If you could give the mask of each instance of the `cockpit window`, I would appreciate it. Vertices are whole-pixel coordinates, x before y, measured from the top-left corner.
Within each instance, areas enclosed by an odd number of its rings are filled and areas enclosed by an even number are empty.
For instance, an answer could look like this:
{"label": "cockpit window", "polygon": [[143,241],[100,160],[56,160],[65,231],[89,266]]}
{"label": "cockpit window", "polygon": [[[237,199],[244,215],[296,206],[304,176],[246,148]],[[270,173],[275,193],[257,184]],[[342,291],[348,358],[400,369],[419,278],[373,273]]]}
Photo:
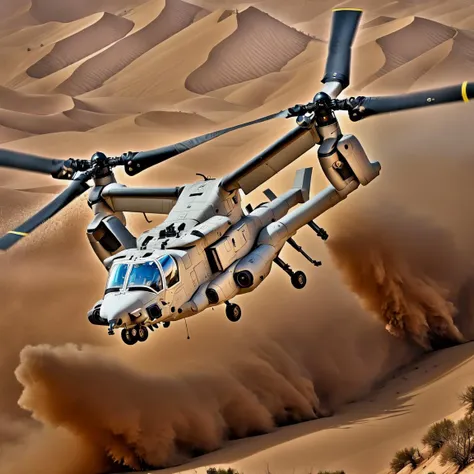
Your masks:
{"label": "cockpit window", "polygon": [[163,284],[160,272],[158,267],[155,262],[151,261],[146,263],[134,264],[132,267],[127,284],[127,288],[134,287],[138,287],[142,286],[149,287],[157,291],[161,291],[163,288]]}
{"label": "cockpit window", "polygon": [[169,288],[176,284],[179,280],[179,271],[178,266],[174,258],[169,255],[160,256],[158,260],[162,267],[167,285],[168,289]]}
{"label": "cockpit window", "polygon": [[112,267],[109,273],[109,277],[108,279],[106,289],[119,289],[123,286],[127,272],[128,268],[128,264],[116,264],[112,266]]}

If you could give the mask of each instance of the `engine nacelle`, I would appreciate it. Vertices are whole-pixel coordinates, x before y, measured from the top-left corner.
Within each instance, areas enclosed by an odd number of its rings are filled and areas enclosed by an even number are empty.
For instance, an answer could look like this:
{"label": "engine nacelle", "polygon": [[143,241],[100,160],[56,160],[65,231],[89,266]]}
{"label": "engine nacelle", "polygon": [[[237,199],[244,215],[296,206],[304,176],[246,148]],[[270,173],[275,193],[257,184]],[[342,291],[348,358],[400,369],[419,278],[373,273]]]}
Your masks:
{"label": "engine nacelle", "polygon": [[103,263],[108,258],[120,252],[125,249],[136,247],[136,239],[128,230],[122,222],[116,216],[99,213],[94,218],[87,228],[87,233],[90,244],[98,257]]}
{"label": "engine nacelle", "polygon": [[270,272],[271,266],[273,261],[276,256],[276,249],[270,245],[261,245],[254,250],[249,254],[238,262],[234,272],[234,279],[237,285],[240,289],[240,293],[246,293],[251,291],[260,285]]}
{"label": "engine nacelle", "polygon": [[338,141],[337,148],[338,152],[343,156],[355,175],[360,184],[364,186],[368,184],[380,174],[381,166],[379,162],[370,162],[359,140],[354,135],[345,135]]}
{"label": "engine nacelle", "polygon": [[240,290],[234,279],[234,274],[237,263],[237,261],[210,283],[206,290],[206,295],[210,304],[213,305],[219,304],[229,300],[238,294]]}
{"label": "engine nacelle", "polygon": [[209,306],[210,302],[206,292],[210,283],[208,282],[200,286],[196,291],[190,300],[183,304],[178,310],[178,315],[174,316],[173,320],[178,320],[187,317],[191,315],[200,313]]}

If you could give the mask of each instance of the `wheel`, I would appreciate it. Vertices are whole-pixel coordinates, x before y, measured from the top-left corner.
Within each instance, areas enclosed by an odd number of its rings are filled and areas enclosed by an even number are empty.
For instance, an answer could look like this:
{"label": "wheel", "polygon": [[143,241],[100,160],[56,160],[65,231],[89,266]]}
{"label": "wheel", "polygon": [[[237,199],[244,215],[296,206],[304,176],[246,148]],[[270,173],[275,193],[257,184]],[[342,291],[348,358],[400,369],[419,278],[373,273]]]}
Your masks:
{"label": "wheel", "polygon": [[303,272],[299,271],[296,271],[291,278],[291,282],[294,287],[298,289],[301,289],[305,287],[307,280],[306,276]]}
{"label": "wheel", "polygon": [[123,329],[121,333],[121,337],[123,341],[126,345],[134,345],[137,341],[137,337],[132,334],[132,330],[136,332],[135,328],[131,329],[133,330]]}
{"label": "wheel", "polygon": [[145,342],[148,338],[149,333],[147,328],[144,326],[140,326],[138,329],[137,339],[141,342]]}
{"label": "wheel", "polygon": [[171,323],[168,321],[162,323],[163,327],[163,328],[167,328],[169,327]]}
{"label": "wheel", "polygon": [[241,316],[241,310],[239,306],[235,304],[228,304],[226,308],[226,315],[228,319],[232,322],[236,322],[240,320]]}

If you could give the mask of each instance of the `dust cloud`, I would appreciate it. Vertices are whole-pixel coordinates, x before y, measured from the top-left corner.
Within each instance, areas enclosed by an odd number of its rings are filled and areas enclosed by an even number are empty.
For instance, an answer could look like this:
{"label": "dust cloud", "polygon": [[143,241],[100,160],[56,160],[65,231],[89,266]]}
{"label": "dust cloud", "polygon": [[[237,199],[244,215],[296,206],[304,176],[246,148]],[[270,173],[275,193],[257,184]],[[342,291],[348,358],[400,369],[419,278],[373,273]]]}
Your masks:
{"label": "dust cloud", "polygon": [[191,340],[187,340],[183,323],[153,333],[146,344],[128,347],[87,322],[86,312],[101,295],[106,274],[89,249],[83,230],[91,216],[81,201],[0,259],[3,308],[0,374],[2,385],[0,400],[0,473],[25,474],[40,465],[43,473],[63,474],[115,472],[125,468],[141,469],[179,465],[192,457],[221,447],[229,439],[270,432],[279,426],[329,415],[341,405],[368,394],[377,383],[424,351],[464,340],[455,322],[472,321],[465,295],[470,295],[468,262],[451,233],[428,216],[421,216],[393,203],[377,190],[345,203],[323,223],[330,231],[327,251],[307,233],[297,239],[307,248],[322,253],[323,267],[315,272],[287,248],[282,257],[305,270],[310,278],[306,289],[300,292],[291,287],[285,275],[276,269],[253,297],[236,298],[245,313],[240,323],[227,322],[221,308],[190,319]]}
{"label": "dust cloud", "polygon": [[[364,396],[396,370],[426,350],[461,342],[470,335],[457,329],[472,325],[472,283],[470,261],[459,247],[457,237],[470,231],[468,222],[452,233],[430,215],[408,211],[398,190],[384,182],[386,187],[361,192],[321,221],[331,234],[326,248],[307,232],[296,239],[324,261],[324,266],[316,271],[290,249],[284,249],[282,257],[309,274],[308,287],[300,292],[291,287],[286,276],[276,268],[254,297],[244,296],[235,300],[243,307],[243,318],[237,325],[226,321],[222,307],[188,320],[192,339],[186,340],[184,324],[179,323],[151,335],[147,343],[128,347],[87,322],[86,311],[100,298],[106,275],[89,248],[84,229],[91,216],[84,202],[78,202],[7,255],[1,255],[0,272],[2,305],[0,377],[3,385],[0,400],[0,474],[21,474],[33,471],[57,474],[87,474],[178,465],[197,455],[220,448],[226,440],[270,432],[279,426],[330,415],[341,405]],[[401,197],[395,206],[389,192]]]}
{"label": "dust cloud", "polygon": [[328,244],[331,254],[351,289],[360,296],[366,308],[377,315],[390,333],[397,337],[411,339],[426,350],[435,349],[466,342],[456,324],[457,309],[454,302],[471,269],[448,231],[432,223],[427,217],[411,215],[393,204],[379,202],[365,207],[365,212],[353,220],[340,221],[334,224],[334,237]]}
{"label": "dust cloud", "polygon": [[[236,325],[226,321],[220,309],[190,321],[191,340],[185,339],[184,328],[177,324],[150,337],[147,343],[129,348],[94,327],[90,332],[83,308],[85,263],[79,263],[89,249],[76,232],[78,224],[54,224],[76,242],[76,251],[70,255],[70,264],[77,271],[68,283],[66,269],[54,258],[48,267],[31,266],[31,273],[22,279],[29,290],[34,281],[48,311],[38,305],[41,317],[30,320],[30,330],[12,344],[1,347],[7,358],[21,355],[14,377],[3,370],[5,409],[13,404],[13,395],[22,392],[18,403],[24,414],[18,413],[18,430],[7,437],[0,453],[0,473],[25,473],[40,463],[45,472],[63,474],[111,472],[126,468],[141,469],[179,465],[192,457],[221,447],[229,439],[270,432],[279,426],[329,415],[340,405],[363,396],[390,373],[430,346],[431,332],[455,343],[463,339],[453,322],[456,311],[452,296],[466,279],[448,233],[401,210],[384,206],[384,213],[365,212],[353,220],[365,225],[355,226],[332,223],[334,236],[329,247],[337,266],[328,265],[310,279],[308,291],[291,290],[283,274],[275,272],[259,292],[259,299],[241,301],[245,317]],[[365,311],[340,280],[339,271],[348,278],[350,287],[363,298],[369,310],[385,320],[391,308],[398,309],[409,340],[397,340],[369,312]],[[87,285],[101,287],[103,275],[93,264]],[[35,253],[38,263],[51,254],[54,241]],[[87,216],[77,209],[71,212],[78,222]],[[55,251],[65,256],[68,250],[56,243]],[[17,320],[25,322],[28,317],[20,310]],[[19,290],[11,285],[8,300]],[[344,211],[353,215],[357,211],[350,206]],[[37,345],[41,337],[50,343]],[[32,257],[26,244],[22,250]],[[428,259],[435,252],[439,259]],[[31,412],[33,421],[24,416]],[[58,270],[59,280],[52,276]]]}
{"label": "dust cloud", "polygon": [[[106,334],[106,329],[90,326],[85,313],[101,297],[106,274],[90,249],[84,231],[91,216],[84,200],[76,203],[0,259],[0,296],[2,303],[0,358],[0,473],[92,474],[130,469],[177,465],[196,455],[220,448],[229,439],[269,432],[282,425],[329,415],[342,404],[364,396],[397,369],[427,350],[459,342],[471,336],[473,301],[471,263],[460,242],[470,242],[474,227],[460,210],[469,211],[470,157],[461,140],[440,142],[431,148],[425,139],[421,152],[419,131],[436,127],[426,116],[422,125],[415,121],[395,127],[390,120],[378,122],[379,137],[388,137],[411,128],[414,136],[404,136],[403,145],[412,155],[403,154],[394,138],[390,149],[378,144],[369,126],[366,130],[367,151],[374,157],[383,152],[382,175],[369,189],[361,189],[319,221],[331,233],[327,248],[310,231],[298,233],[297,241],[324,263],[317,271],[289,248],[281,256],[308,275],[308,286],[300,292],[292,288],[286,276],[277,267],[254,295],[236,298],[244,313],[238,324],[227,322],[221,307],[188,320],[192,339],[187,340],[182,322],[152,334],[146,343],[128,347]],[[419,184],[443,181],[449,169],[452,186],[439,193],[439,187]],[[454,145],[459,168],[441,157]],[[276,187],[288,185],[287,172]],[[2,202],[6,210],[11,216],[7,201]],[[430,149],[430,159],[422,157]]]}

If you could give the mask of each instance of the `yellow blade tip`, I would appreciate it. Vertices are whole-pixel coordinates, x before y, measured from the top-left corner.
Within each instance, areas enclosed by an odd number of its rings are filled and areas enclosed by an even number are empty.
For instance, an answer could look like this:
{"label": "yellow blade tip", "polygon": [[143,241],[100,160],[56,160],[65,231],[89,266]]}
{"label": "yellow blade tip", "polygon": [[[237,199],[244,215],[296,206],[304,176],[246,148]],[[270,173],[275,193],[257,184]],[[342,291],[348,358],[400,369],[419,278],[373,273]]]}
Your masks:
{"label": "yellow blade tip", "polygon": [[23,237],[29,235],[26,233],[14,231],[9,231],[8,234],[12,234],[16,235],[21,236]]}
{"label": "yellow blade tip", "polygon": [[461,91],[464,102],[469,102],[470,100],[467,94],[467,89],[468,83],[466,80],[462,85]]}
{"label": "yellow blade tip", "polygon": [[363,12],[363,9],[355,8],[337,8],[333,9],[333,12],[342,11],[350,11]]}

